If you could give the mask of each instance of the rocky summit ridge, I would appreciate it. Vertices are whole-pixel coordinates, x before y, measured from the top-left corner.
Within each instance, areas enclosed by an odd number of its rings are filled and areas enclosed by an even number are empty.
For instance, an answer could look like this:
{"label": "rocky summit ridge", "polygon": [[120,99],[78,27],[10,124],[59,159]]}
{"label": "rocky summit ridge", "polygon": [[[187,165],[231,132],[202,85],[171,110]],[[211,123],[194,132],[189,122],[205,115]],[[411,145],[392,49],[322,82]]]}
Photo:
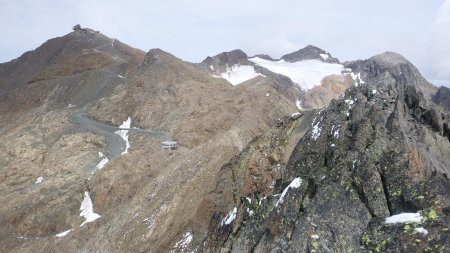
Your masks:
{"label": "rocky summit ridge", "polygon": [[[366,59],[342,63],[324,50],[309,46],[277,59],[264,55],[249,56],[240,49],[208,57],[200,63],[190,63],[160,49],[153,49],[146,53],[92,29],[75,26],[72,33],[53,39],[12,61],[0,64],[0,199],[0,252],[376,252],[448,252],[450,243],[450,158],[450,116],[447,87],[437,88],[423,78],[417,68],[399,54],[387,52]],[[178,149],[161,150],[161,141],[177,141]]]}
{"label": "rocky summit ridge", "polygon": [[338,59],[333,57],[327,52],[317,47],[310,45],[307,46],[299,50],[289,54],[287,54],[281,57],[281,59],[286,61],[289,62],[296,62],[306,60],[319,60],[331,63],[339,63]]}

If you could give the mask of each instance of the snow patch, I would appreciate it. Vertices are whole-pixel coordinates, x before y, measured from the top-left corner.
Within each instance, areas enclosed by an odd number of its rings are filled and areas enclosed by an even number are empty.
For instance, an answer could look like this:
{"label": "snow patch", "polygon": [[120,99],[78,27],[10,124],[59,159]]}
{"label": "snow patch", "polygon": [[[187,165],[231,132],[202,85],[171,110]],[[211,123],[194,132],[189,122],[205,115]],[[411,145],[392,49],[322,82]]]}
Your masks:
{"label": "snow patch", "polygon": [[130,129],[131,127],[131,119],[129,116],[126,121],[122,121],[124,122],[119,126],[119,128],[124,129]]}
{"label": "snow patch", "polygon": [[282,202],[283,204],[284,197],[290,188],[296,188],[300,187],[302,182],[301,178],[297,177],[299,178],[296,178],[292,181],[291,182],[283,191],[280,197],[275,206],[278,207]]}
{"label": "snow patch", "polygon": [[331,131],[331,135],[332,133],[333,137],[337,139],[338,137],[339,139],[339,126],[337,126],[333,125]]}
{"label": "snow patch", "polygon": [[315,140],[320,136],[322,129],[319,125],[321,122],[322,118],[314,125],[313,126],[311,133],[311,137],[314,141]]}
{"label": "snow patch", "polygon": [[266,199],[268,198],[266,197],[264,197],[260,199],[258,203],[259,206],[261,206],[262,202]]}
{"label": "snow patch", "polygon": [[423,215],[422,217],[420,213],[403,213],[395,215],[386,218],[385,223],[388,224],[402,223],[411,222],[421,222],[423,219]]}
{"label": "snow patch", "polygon": [[211,70],[215,70],[214,69],[213,65],[211,65],[209,66]]}
{"label": "snow patch", "polygon": [[327,54],[320,54],[320,56],[321,56],[323,60],[325,60],[329,59],[329,55]]}
{"label": "snow patch", "polygon": [[319,236],[315,234],[314,234],[310,236],[312,237],[311,238],[315,240],[319,239]]}
{"label": "snow patch", "polygon": [[180,241],[177,242],[174,247],[173,250],[169,251],[172,253],[173,252],[184,252],[183,250],[187,247],[190,242],[192,241],[193,237],[192,233],[188,231],[188,232],[185,233]]}
{"label": "snow patch", "polygon": [[266,97],[269,97],[270,95],[270,93],[266,93]]}
{"label": "snow patch", "polygon": [[[354,101],[350,99],[347,99],[343,101],[348,105],[348,110],[350,110],[352,109],[352,105],[354,104]],[[350,112],[349,111],[345,114],[348,116],[350,115]]]}
{"label": "snow patch", "polygon": [[40,176],[36,179],[35,184],[39,184],[43,182],[44,178],[41,176]]}
{"label": "snow patch", "polygon": [[376,94],[377,92],[376,88],[375,90],[374,88],[372,91],[372,94]]}
{"label": "snow patch", "polygon": [[429,231],[428,233],[428,230],[422,227],[418,227],[414,229],[415,234],[416,233],[420,233],[425,236],[428,235]]}
{"label": "snow patch", "polygon": [[119,74],[116,76],[123,79],[125,79],[125,77]]}
{"label": "snow patch", "polygon": [[348,99],[344,100],[345,103],[349,105],[353,105],[354,103],[354,101],[350,99]]}
{"label": "snow patch", "polygon": [[318,60],[307,60],[291,63],[283,60],[275,61],[266,60],[258,57],[249,58],[249,60],[275,73],[281,74],[290,78],[294,82],[298,84],[301,88],[305,90],[309,90],[314,87],[321,84],[321,80],[326,76],[333,75],[341,75],[342,70],[344,69],[343,65],[339,64],[332,63],[328,63]]}
{"label": "snow patch", "polygon": [[221,74],[219,77],[225,79],[233,85],[237,85],[246,81],[254,78],[258,76],[264,76],[259,73],[255,72],[254,67],[252,66],[244,65],[240,65],[236,64],[236,65],[227,68],[226,72]]}
{"label": "snow patch", "polygon": [[275,181],[272,181],[270,186],[268,187],[272,189],[275,187]]}
{"label": "snow patch", "polygon": [[96,169],[90,174],[94,174],[96,171],[96,170],[98,170],[102,169],[109,161],[110,160],[106,157],[105,157],[96,165]]}
{"label": "snow patch", "polygon": [[226,217],[222,220],[221,225],[221,226],[228,225],[236,218],[237,210],[237,209],[235,206]]}
{"label": "snow patch", "polygon": [[303,110],[303,107],[301,105],[301,100],[300,102],[297,98],[296,102],[295,102],[298,109],[298,110],[302,111],[300,110]]}
{"label": "snow patch", "polygon": [[[164,203],[162,206],[147,218],[144,219],[143,222],[146,226],[147,224],[147,229],[150,229],[157,221],[157,219],[162,211],[163,213],[164,211],[167,207]],[[150,197],[149,195],[149,200],[153,198],[156,194],[154,193],[152,193]]]}
{"label": "snow patch", "polygon": [[118,127],[122,129],[127,129],[125,130],[119,130],[114,133],[117,134],[124,140],[126,144],[126,148],[125,149],[122,153],[122,155],[128,153],[128,149],[130,148],[130,144],[128,138],[128,132],[131,127],[131,119],[129,116],[128,119],[122,123],[123,124]]}
{"label": "snow patch", "polygon": [[295,118],[301,115],[301,113],[300,112],[296,112],[292,114],[291,113],[291,118]]}
{"label": "snow patch", "polygon": [[360,84],[364,84],[365,83],[361,78],[360,73],[354,74],[356,73],[350,72],[350,74],[352,78],[354,81],[354,85],[357,86]]}
{"label": "snow patch", "polygon": [[93,204],[88,192],[86,191],[84,194],[85,196],[82,202],[79,210],[81,211],[80,216],[81,216],[85,218],[85,220],[80,226],[80,227],[84,225],[86,223],[94,221],[99,218],[101,217],[101,216],[93,211]]}
{"label": "snow patch", "polygon": [[156,217],[153,213],[151,216],[143,220],[143,223],[147,225],[147,229],[151,228],[155,222],[156,221]]}
{"label": "snow patch", "polygon": [[63,237],[70,233],[72,230],[73,232],[73,229],[69,229],[69,230],[59,233],[54,236],[59,237]]}

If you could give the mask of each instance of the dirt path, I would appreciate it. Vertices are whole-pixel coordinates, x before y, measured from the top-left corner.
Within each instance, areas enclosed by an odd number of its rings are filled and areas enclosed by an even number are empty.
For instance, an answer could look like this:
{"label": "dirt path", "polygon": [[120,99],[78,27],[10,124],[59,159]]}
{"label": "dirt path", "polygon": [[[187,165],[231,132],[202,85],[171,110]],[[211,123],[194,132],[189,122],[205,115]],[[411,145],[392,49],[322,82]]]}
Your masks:
{"label": "dirt path", "polygon": [[[157,131],[134,128],[127,129],[114,126],[107,125],[96,121],[88,117],[87,113],[81,112],[74,112],[71,117],[72,121],[80,127],[80,130],[86,130],[105,137],[106,144],[107,144],[105,156],[111,161],[118,157],[125,151],[126,147],[126,142],[118,134],[114,133],[119,130],[128,130],[130,134],[130,132],[134,132],[143,133],[148,135],[152,138],[170,139],[170,133],[162,131]],[[96,170],[95,166],[88,171],[92,172]]]}

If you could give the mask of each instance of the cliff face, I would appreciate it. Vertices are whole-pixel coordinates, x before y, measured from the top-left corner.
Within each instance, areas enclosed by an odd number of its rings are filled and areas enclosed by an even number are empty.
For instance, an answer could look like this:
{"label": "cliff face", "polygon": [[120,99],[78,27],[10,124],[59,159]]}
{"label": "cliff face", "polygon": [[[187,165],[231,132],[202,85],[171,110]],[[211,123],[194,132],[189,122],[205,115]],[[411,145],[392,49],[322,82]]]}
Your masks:
{"label": "cliff face", "polygon": [[[212,219],[209,239],[206,243],[205,252],[339,252],[343,251],[360,252],[372,251],[383,252],[399,252],[448,251],[449,237],[450,183],[448,177],[450,170],[450,141],[447,128],[450,120],[449,112],[438,107],[430,100],[428,91],[433,90],[411,64],[398,55],[384,54],[367,60],[349,64],[354,72],[360,72],[365,83],[349,88],[342,99],[335,100],[326,108],[316,113],[307,132],[296,145],[285,167],[281,167],[280,176],[276,178],[273,191],[247,191],[243,198],[237,198],[234,203],[236,210],[235,219],[227,224],[225,215],[231,208],[218,213]],[[420,217],[415,222],[411,220],[390,224],[385,218],[403,213],[410,213]],[[251,166],[242,166],[231,171],[238,170],[241,174],[251,170]],[[234,176],[236,186],[243,180]]]}

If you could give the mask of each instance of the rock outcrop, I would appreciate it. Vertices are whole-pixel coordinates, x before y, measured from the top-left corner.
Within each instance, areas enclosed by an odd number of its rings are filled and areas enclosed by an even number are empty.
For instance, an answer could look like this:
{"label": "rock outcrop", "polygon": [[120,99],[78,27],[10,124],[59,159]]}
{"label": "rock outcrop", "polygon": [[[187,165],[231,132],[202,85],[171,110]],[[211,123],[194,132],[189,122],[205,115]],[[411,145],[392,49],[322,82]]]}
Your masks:
{"label": "rock outcrop", "polygon": [[435,103],[440,105],[448,109],[450,109],[450,89],[444,86],[440,86],[433,98],[433,99]]}
{"label": "rock outcrop", "polygon": [[[237,207],[235,219],[228,224],[221,223],[227,211],[217,212],[212,218],[209,234],[203,252],[398,252],[449,251],[449,233],[450,183],[448,177],[450,165],[450,141],[442,129],[448,127],[449,113],[436,107],[421,91],[430,91],[429,85],[407,61],[395,54],[390,53],[359,62],[356,66],[364,77],[365,83],[347,90],[343,98],[332,102],[328,107],[317,112],[308,132],[298,143],[292,153],[286,166],[282,168],[273,190],[235,191],[234,203],[228,205],[226,211],[232,206]],[[390,224],[385,218],[403,213],[416,213],[420,220]],[[232,170],[234,175],[251,173],[251,166],[239,166]],[[233,177],[236,185],[242,184],[242,177]],[[250,180],[246,185],[257,184]]]}
{"label": "rock outcrop", "polygon": [[331,63],[339,63],[338,59],[331,56],[330,54],[323,50],[317,47],[310,45],[307,46],[295,52],[282,56],[281,59],[286,61],[287,62],[296,62],[306,60],[318,60]]}
{"label": "rock outcrop", "polygon": [[228,52],[224,52],[212,57],[208,57],[197,65],[201,68],[213,73],[219,74],[227,71],[227,68],[231,67],[235,65],[246,65],[253,66],[255,65],[246,58],[248,58],[246,53],[239,49]]}

